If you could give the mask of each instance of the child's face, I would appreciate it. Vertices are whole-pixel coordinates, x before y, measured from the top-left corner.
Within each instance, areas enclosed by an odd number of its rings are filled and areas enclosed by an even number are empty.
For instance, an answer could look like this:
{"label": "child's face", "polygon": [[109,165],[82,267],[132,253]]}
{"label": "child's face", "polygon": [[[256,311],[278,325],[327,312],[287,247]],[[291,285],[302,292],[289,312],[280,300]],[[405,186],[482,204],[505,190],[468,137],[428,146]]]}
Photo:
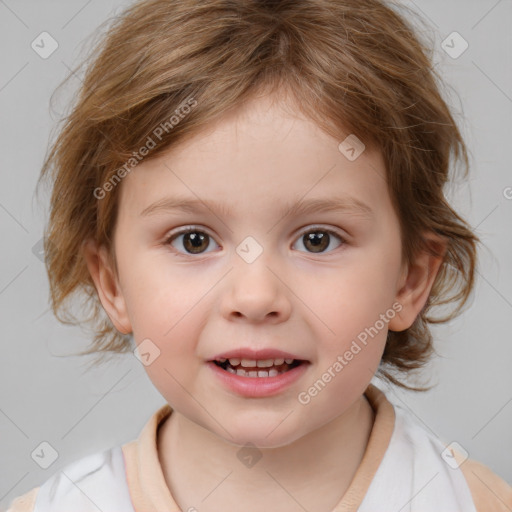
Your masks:
{"label": "child's face", "polygon": [[[175,410],[230,442],[243,444],[250,441],[261,447],[287,444],[321,427],[349,409],[360,398],[380,363],[388,328],[403,327],[394,309],[403,280],[399,226],[386,186],[384,163],[380,154],[367,149],[353,162],[338,150],[339,143],[305,119],[294,118],[262,99],[247,104],[246,111],[230,114],[210,129],[157,159],[140,163],[123,181],[114,240],[119,272],[118,288],[110,302],[101,299],[119,331],[133,331],[137,344],[148,338],[153,345],[142,345],[153,359],[156,345],[161,354],[145,368],[152,382]],[[249,397],[231,389],[211,368],[213,357],[238,348],[282,350],[309,362],[296,380],[270,396]],[[311,210],[307,213],[288,215],[284,205],[354,198],[370,207],[371,213],[351,209],[332,211]],[[155,203],[178,196],[192,201],[217,202],[225,211],[205,208],[192,211],[157,209],[141,214]],[[174,232],[193,225],[196,238],[178,234],[170,244],[165,242]],[[321,391],[309,390],[320,379]]]}

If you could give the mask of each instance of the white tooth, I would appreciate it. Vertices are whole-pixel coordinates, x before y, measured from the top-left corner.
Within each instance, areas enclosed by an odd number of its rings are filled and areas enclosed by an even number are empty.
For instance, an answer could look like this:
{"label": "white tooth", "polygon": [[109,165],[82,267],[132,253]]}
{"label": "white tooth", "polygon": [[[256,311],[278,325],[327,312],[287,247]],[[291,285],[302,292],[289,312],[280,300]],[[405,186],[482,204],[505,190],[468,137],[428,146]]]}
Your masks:
{"label": "white tooth", "polygon": [[233,368],[229,366],[225,369],[229,372],[232,373],[236,373],[236,370]]}
{"label": "white tooth", "polygon": [[274,361],[274,365],[277,366],[282,365],[284,363],[284,359],[280,358],[282,359],[275,359]]}
{"label": "white tooth", "polygon": [[218,361],[222,363],[224,363],[226,360],[226,358],[220,358]]}
{"label": "white tooth", "polygon": [[268,359],[266,360],[258,360],[257,362],[257,366],[260,367],[269,367],[273,366],[274,362],[273,359]]}
{"label": "white tooth", "polygon": [[241,361],[241,365],[245,367],[254,367],[256,366],[256,362],[255,360],[243,359]]}
{"label": "white tooth", "polygon": [[285,372],[280,372],[274,368],[273,368],[268,371],[264,370],[254,371],[247,371],[243,369],[238,369],[236,370],[232,368],[228,368],[228,371],[243,377],[250,377],[255,378],[253,377],[261,378],[274,377]]}
{"label": "white tooth", "polygon": [[292,364],[292,363],[294,359],[285,359],[285,362],[288,364]]}
{"label": "white tooth", "polygon": [[231,358],[230,357],[229,362],[232,366],[236,366],[240,364],[240,359],[238,358]]}

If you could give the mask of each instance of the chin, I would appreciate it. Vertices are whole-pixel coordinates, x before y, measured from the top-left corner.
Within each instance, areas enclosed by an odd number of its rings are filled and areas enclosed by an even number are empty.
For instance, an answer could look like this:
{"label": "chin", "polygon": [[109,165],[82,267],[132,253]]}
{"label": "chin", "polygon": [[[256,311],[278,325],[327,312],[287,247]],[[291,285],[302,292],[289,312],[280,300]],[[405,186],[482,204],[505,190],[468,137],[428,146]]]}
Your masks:
{"label": "chin", "polygon": [[289,445],[301,437],[303,435],[295,429],[289,432],[280,426],[276,428],[279,423],[280,419],[270,428],[263,426],[259,428],[253,423],[245,428],[242,424],[236,429],[225,426],[232,436],[228,435],[222,430],[222,438],[227,442],[233,445],[242,448],[248,445],[264,449],[280,448]]}

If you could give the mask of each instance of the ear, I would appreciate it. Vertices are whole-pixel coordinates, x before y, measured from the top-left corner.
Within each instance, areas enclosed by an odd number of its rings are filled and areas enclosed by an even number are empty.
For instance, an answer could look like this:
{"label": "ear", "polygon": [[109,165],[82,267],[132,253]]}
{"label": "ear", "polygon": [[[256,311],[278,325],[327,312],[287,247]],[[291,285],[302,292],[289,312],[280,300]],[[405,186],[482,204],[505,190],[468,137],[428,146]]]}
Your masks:
{"label": "ear", "polygon": [[107,249],[104,245],[99,246],[94,240],[87,240],[83,246],[84,255],[88,269],[96,288],[98,295],[103,307],[117,330],[123,334],[127,334],[132,332],[132,328],[127,313],[126,304],[115,272],[111,265]]}
{"label": "ear", "polygon": [[447,242],[445,238],[431,232],[429,232],[423,235],[427,243],[432,250],[438,254],[437,257],[426,250],[419,253],[409,267],[404,269],[399,281],[397,294],[395,300],[402,305],[402,308],[389,323],[389,330],[394,331],[402,331],[408,328],[412,325],[426,303],[432,287],[444,257],[447,247]]}

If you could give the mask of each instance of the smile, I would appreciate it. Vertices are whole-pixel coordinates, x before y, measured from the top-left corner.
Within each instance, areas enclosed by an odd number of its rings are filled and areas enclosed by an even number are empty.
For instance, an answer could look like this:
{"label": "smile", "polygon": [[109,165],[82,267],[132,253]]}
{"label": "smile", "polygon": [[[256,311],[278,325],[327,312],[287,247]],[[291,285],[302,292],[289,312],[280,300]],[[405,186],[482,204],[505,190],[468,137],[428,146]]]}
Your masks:
{"label": "smile", "polygon": [[255,360],[231,358],[229,359],[209,361],[208,365],[223,384],[233,391],[240,395],[254,398],[274,395],[282,391],[303,375],[310,363],[306,361],[297,359],[275,359]]}

